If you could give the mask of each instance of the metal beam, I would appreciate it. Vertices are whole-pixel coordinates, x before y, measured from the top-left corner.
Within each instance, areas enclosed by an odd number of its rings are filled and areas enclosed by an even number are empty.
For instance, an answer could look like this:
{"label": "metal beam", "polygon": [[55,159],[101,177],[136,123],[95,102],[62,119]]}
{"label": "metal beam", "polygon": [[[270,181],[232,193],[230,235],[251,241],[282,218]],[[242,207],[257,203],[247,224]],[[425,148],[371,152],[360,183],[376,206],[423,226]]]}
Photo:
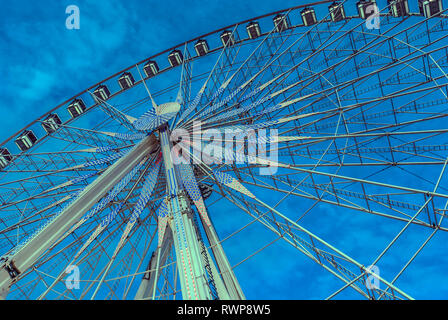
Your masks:
{"label": "metal beam", "polygon": [[14,280],[18,278],[22,273],[32,266],[43,253],[91,208],[117,183],[133,168],[149,154],[155,151],[158,146],[156,137],[152,135],[145,138],[128,153],[115,163],[99,177],[82,191],[78,197],[52,221],[42,230],[38,233],[13,255],[7,258],[0,267],[0,300],[5,298]]}
{"label": "metal beam", "polygon": [[165,172],[167,179],[167,185],[168,197],[166,198],[169,215],[168,224],[172,230],[177,263],[182,292],[182,298],[185,300],[208,300],[212,298],[209,286],[208,286],[205,268],[202,262],[201,251],[199,245],[198,237],[191,216],[191,209],[185,193],[182,189],[179,182],[176,170],[171,157],[171,145],[168,128],[166,126],[160,129],[160,136],[161,146],[165,168]]}
{"label": "metal beam", "polygon": [[[163,241],[161,246],[154,251],[149,263],[147,271],[144,275],[138,290],[134,298],[136,300],[143,300],[152,299],[153,292],[156,285],[160,277],[160,272],[156,276],[156,269],[160,266],[164,266],[167,260],[172,248],[173,240],[173,236],[170,228],[167,228],[164,237]],[[158,262],[158,255],[160,260]]]}

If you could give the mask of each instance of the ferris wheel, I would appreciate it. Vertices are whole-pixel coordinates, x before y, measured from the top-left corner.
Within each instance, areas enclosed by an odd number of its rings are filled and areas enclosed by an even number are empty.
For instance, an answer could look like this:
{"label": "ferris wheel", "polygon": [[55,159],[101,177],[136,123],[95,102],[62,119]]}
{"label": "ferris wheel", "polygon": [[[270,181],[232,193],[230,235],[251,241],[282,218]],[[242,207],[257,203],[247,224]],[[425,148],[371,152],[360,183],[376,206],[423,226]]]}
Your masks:
{"label": "ferris wheel", "polygon": [[[441,0],[396,0],[377,11],[371,10],[376,1],[320,1],[256,17],[203,35],[152,56],[106,78],[44,114],[0,144],[0,294],[3,299],[246,299],[246,282],[253,281],[265,299],[271,298],[257,272],[272,265],[282,271],[282,259],[297,261],[297,270],[322,270],[332,289],[324,298],[355,297],[370,299],[412,299],[419,296],[408,274],[422,266],[423,261],[438,260],[448,229],[445,217],[448,205],[448,130],[446,126],[448,83],[448,24]],[[278,244],[279,258],[252,266],[254,280],[238,277],[238,269]],[[258,228],[255,236],[245,238],[251,228]],[[430,269],[442,279],[444,270]]]}

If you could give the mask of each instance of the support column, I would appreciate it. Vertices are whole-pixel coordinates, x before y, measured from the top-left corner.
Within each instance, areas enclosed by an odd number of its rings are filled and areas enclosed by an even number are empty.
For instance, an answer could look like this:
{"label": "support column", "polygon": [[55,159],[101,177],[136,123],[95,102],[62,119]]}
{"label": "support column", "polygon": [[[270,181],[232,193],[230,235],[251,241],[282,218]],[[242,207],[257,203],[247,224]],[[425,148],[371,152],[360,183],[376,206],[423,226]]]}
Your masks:
{"label": "support column", "polygon": [[244,300],[245,298],[244,294],[234,273],[232,269],[214,228],[212,224],[208,226],[204,223],[203,226],[210,244],[212,251],[218,266],[220,270],[224,285],[228,293],[229,299],[236,300]]}
{"label": "support column", "polygon": [[22,273],[31,267],[46,250],[66,232],[112,188],[145,157],[156,149],[158,145],[155,136],[152,135],[145,138],[125,155],[110,167],[99,177],[82,191],[78,197],[62,211],[59,215],[12,256],[8,257],[6,261],[0,262],[0,300],[5,298],[13,281]]}
{"label": "support column", "polygon": [[173,234],[177,265],[182,292],[182,296],[184,300],[197,299],[201,300],[212,299],[207,281],[206,271],[202,262],[201,253],[195,228],[192,220],[189,202],[178,180],[176,171],[171,158],[171,142],[170,142],[168,129],[166,126],[160,130],[160,138],[163,157],[164,161],[168,195],[167,204],[169,215],[169,225]]}
{"label": "support column", "polygon": [[[165,264],[172,249],[173,239],[172,233],[169,227],[167,229],[161,246],[156,249],[153,253],[148,266],[149,273],[144,276],[142,280],[138,290],[134,298],[136,300],[147,299],[151,299],[154,291],[154,286],[156,286],[161,274],[160,269],[157,276],[155,271],[158,267]],[[159,263],[156,262],[159,256]]]}

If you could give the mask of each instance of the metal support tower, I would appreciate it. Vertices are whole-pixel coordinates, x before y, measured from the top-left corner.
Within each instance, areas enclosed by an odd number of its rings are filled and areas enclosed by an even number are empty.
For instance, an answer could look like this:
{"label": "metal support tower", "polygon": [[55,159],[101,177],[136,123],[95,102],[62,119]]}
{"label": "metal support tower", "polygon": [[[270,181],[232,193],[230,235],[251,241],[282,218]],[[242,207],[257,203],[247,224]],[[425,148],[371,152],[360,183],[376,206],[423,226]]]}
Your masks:
{"label": "metal support tower", "polygon": [[156,139],[154,134],[145,138],[128,153],[114,164],[99,177],[82,191],[77,198],[46,226],[42,230],[36,234],[19,250],[15,254],[0,262],[0,299],[5,299],[14,280],[22,273],[32,267],[39,257],[59,239],[90,209],[129,172],[141,161],[150,154],[157,148]]}
{"label": "metal support tower", "polygon": [[200,248],[196,231],[192,219],[192,211],[185,193],[179,182],[174,164],[171,155],[171,145],[169,137],[168,127],[166,126],[160,129],[160,140],[167,181],[167,198],[166,198],[169,215],[168,223],[173,234],[174,244],[179,275],[182,291],[183,299],[198,299],[203,300],[212,298],[207,279],[206,271],[202,261]]}

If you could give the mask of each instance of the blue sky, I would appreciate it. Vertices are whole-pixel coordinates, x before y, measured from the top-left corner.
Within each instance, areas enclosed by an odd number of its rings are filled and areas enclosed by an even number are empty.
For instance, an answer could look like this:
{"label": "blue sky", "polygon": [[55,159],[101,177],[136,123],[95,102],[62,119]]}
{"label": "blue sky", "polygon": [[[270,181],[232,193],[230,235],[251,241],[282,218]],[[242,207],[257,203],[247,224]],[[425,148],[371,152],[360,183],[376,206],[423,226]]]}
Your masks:
{"label": "blue sky", "polygon": [[[0,107],[2,114],[13,112],[14,117],[3,119],[0,134],[4,136],[11,132],[15,132],[45,111],[102,79],[132,64],[167,48],[199,35],[244,19],[295,5],[294,1],[215,1],[149,1],[121,1],[117,0],[105,1],[49,1],[41,2],[21,0],[3,3],[0,15],[0,71],[2,79]],[[65,28],[66,13],[64,8],[71,4],[79,5],[81,16],[81,30],[69,30]]]}
{"label": "blue sky", "polygon": [[[0,14],[0,112],[2,116],[0,128],[0,139],[6,138],[51,108],[102,79],[151,55],[199,35],[251,17],[298,5],[300,1],[253,0],[237,1],[143,1],[139,0],[77,1],[29,1],[20,0],[4,2]],[[271,296],[275,298],[324,298],[331,292],[340,287],[340,283],[329,281],[330,275],[319,270],[304,259],[290,260],[287,255],[297,255],[296,251],[287,245],[279,242],[261,254],[256,256],[252,264],[236,269],[241,282],[247,284],[244,288],[249,299]],[[369,227],[376,221],[372,218],[338,220],[338,212],[328,206],[320,206],[313,217],[326,216],[325,220],[314,222],[322,226],[321,233],[330,232],[330,228],[335,228],[334,240],[340,244],[355,243],[360,233],[364,243],[381,248],[391,240],[391,230],[398,231],[401,224],[394,225],[385,231],[380,228],[369,231]],[[431,274],[433,266],[446,264],[446,259],[439,258],[434,265],[428,263],[439,247],[428,247],[426,256],[414,263],[418,266],[405,277],[409,282],[409,287],[418,286],[416,297],[425,298],[433,297],[438,298],[446,297],[448,292],[445,286],[438,285],[441,279],[425,276],[426,282],[422,281],[423,275]],[[226,243],[226,248],[238,253],[232,262],[237,262],[252,250],[260,235],[262,227],[254,226],[244,235]],[[66,16],[65,7],[73,3],[80,8],[81,20],[81,30],[66,30],[65,25]],[[224,226],[221,231],[225,234],[234,231],[233,224],[240,226],[249,221],[245,218],[232,219],[219,208],[215,208],[218,220]],[[411,251],[423,238],[407,237],[402,245]],[[368,259],[376,254],[369,252],[369,246],[355,246],[351,250],[366,253],[357,255]],[[292,212],[295,208],[284,206],[284,210]],[[247,241],[248,245],[243,245],[240,239]],[[354,231],[353,236],[349,236],[347,231]],[[336,225],[327,221],[339,221]]]}

